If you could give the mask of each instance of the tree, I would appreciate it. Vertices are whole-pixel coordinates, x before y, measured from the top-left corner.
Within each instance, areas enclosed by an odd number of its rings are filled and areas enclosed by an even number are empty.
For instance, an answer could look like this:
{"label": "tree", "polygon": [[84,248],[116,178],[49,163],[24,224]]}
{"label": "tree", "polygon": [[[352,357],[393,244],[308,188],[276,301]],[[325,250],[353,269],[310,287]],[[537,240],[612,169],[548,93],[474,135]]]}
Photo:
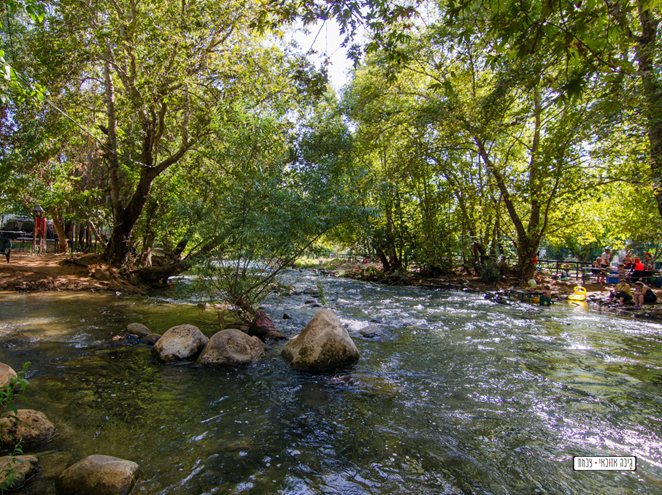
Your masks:
{"label": "tree", "polygon": [[70,75],[74,81],[66,90],[96,95],[97,100],[87,113],[95,115],[96,129],[87,128],[102,144],[113,227],[106,253],[107,259],[117,266],[124,262],[133,242],[132,234],[148,200],[155,181],[171,167],[181,162],[210,138],[216,121],[224,118],[227,109],[245,91],[269,95],[271,89],[264,75],[270,71],[265,65],[273,62],[251,26],[259,14],[261,5],[240,1],[221,4],[210,1],[173,3],[152,1],[138,2],[134,0],[82,2],[78,0],[64,0],[53,4],[55,14],[47,25],[44,39],[56,53],[70,58],[75,64]]}
{"label": "tree", "polygon": [[291,119],[296,107],[287,108],[282,99],[276,107],[269,105],[236,107],[237,114],[233,120],[234,133],[223,133],[226,138],[222,146],[210,146],[202,150],[200,166],[205,171],[190,183],[195,186],[196,196],[205,200],[191,209],[193,230],[188,232],[198,247],[191,249],[190,253],[204,278],[205,286],[234,306],[248,321],[254,316],[258,302],[271,290],[275,277],[323,235],[355,215],[350,195],[343,192],[351,189],[351,175],[346,174],[348,163],[341,159],[347,147],[348,132],[335,110],[333,98],[326,97],[315,108],[306,107],[297,125]]}
{"label": "tree", "polygon": [[[557,60],[558,65],[565,67],[562,91],[571,96],[579,95],[586,91],[592,92],[590,84],[597,77],[605,81],[607,90],[602,97],[608,99],[613,111],[627,111],[629,103],[645,118],[642,123],[648,138],[648,159],[651,171],[651,184],[660,215],[662,215],[662,85],[659,68],[661,48],[658,29],[662,18],[659,2],[644,0],[589,2],[533,0],[486,3],[473,0],[456,0],[438,3],[447,25],[456,31],[458,38],[475,35],[476,26],[491,49],[487,55],[494,60],[502,59],[517,60],[544,54]],[[632,89],[637,98],[626,97]],[[603,107],[603,118],[610,117]]]}

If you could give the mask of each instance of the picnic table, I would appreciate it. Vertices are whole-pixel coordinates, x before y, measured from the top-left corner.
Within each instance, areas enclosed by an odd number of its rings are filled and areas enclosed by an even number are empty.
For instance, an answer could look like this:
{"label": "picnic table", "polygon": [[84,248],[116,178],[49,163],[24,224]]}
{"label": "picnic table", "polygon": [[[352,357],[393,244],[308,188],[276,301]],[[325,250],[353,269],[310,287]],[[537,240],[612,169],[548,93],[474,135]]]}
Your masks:
{"label": "picnic table", "polygon": [[592,264],[591,262],[571,260],[539,260],[539,266],[553,270],[558,274],[563,270],[567,270],[569,277],[571,272],[574,272],[575,279],[579,280],[584,278],[584,274],[583,272],[584,268],[590,268]]}

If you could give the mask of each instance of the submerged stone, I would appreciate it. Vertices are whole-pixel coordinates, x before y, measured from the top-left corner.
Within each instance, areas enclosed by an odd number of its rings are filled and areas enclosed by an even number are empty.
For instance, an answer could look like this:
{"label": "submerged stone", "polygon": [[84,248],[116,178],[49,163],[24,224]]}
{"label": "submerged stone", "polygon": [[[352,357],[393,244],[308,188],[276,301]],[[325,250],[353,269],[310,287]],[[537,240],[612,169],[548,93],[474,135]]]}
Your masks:
{"label": "submerged stone", "polygon": [[364,327],[359,330],[359,332],[363,337],[367,338],[371,338],[383,336],[383,331],[378,327],[374,325],[369,325],[365,327]]}

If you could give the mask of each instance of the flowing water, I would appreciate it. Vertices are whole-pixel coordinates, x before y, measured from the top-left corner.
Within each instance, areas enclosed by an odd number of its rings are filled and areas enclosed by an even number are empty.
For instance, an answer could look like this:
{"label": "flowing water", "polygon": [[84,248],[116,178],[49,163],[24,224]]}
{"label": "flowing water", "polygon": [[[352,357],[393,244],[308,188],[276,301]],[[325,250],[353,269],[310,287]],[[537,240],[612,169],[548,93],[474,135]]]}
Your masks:
{"label": "flowing water", "polygon": [[[550,307],[494,304],[477,294],[382,286],[303,273],[288,274],[296,295],[271,297],[264,307],[287,336],[298,333],[314,313],[311,294],[321,285],[324,294],[316,296],[337,312],[359,348],[362,359],[352,368],[324,376],[292,371],[279,355],[282,343],[269,344],[265,360],[240,369],[218,370],[192,365],[162,365],[153,360],[149,347],[119,345],[110,339],[132,321],[143,322],[160,333],[178,323],[194,323],[210,336],[218,326],[214,311],[198,309],[190,292],[174,290],[160,297],[145,298],[93,293],[0,293],[0,359],[17,369],[30,360],[30,385],[18,405],[44,411],[60,430],[41,457],[42,473],[25,493],[54,494],[52,479],[65,466],[89,454],[102,453],[136,461],[142,470],[133,494],[399,494],[662,493],[662,328],[660,324],[613,317],[560,303]],[[574,472],[572,457],[576,455],[637,455],[637,472]],[[371,324],[380,336],[363,338],[358,330]]]}

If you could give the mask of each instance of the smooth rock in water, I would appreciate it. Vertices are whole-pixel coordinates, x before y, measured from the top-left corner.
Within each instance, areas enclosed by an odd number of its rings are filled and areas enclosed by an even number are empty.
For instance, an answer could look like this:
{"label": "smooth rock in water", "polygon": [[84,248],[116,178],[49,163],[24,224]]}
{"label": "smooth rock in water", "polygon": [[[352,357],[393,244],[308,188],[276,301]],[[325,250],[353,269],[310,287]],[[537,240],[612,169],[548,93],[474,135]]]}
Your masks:
{"label": "smooth rock in water", "polygon": [[141,338],[148,335],[152,333],[152,332],[148,327],[143,324],[139,323],[131,323],[127,325],[127,333],[131,334],[136,335]]}
{"label": "smooth rock in water", "polygon": [[19,456],[6,456],[0,457],[0,485],[3,485],[7,481],[10,469],[13,473],[13,481],[11,485],[6,488],[19,489],[29,481],[38,470],[38,458],[31,455],[21,455]]}
{"label": "smooth rock in water", "polygon": [[234,329],[225,329],[213,335],[205,347],[198,359],[199,363],[204,365],[219,366],[228,366],[246,364],[259,360],[264,354],[264,348],[262,342],[257,337],[248,335],[240,330]]}
{"label": "smooth rock in water", "polygon": [[284,313],[282,317],[282,319],[292,319],[292,318],[288,313]]}
{"label": "smooth rock in water", "polygon": [[35,410],[27,409],[18,409],[16,413],[10,412],[4,415],[0,420],[0,442],[6,447],[12,447],[21,442],[24,449],[30,449],[41,446],[49,441],[56,434],[56,429],[52,422],[48,419],[44,413]]}
{"label": "smooth rock in water", "polygon": [[59,477],[56,484],[57,495],[126,495],[130,493],[137,479],[139,466],[134,462],[106,455],[91,455],[69,467]]}
{"label": "smooth rock in water", "polygon": [[167,362],[186,359],[193,359],[197,356],[207,343],[208,339],[195,325],[183,324],[171,328],[166,331],[155,344],[153,349],[160,361]]}
{"label": "smooth rock in water", "polygon": [[0,387],[4,387],[10,384],[12,380],[17,377],[17,374],[13,368],[8,365],[4,363],[0,363]]}
{"label": "smooth rock in water", "polygon": [[259,338],[264,341],[265,339],[270,338],[278,340],[281,339],[285,339],[285,336],[277,330],[273,322],[264,311],[258,311],[253,322],[251,324],[248,330],[248,334]]}
{"label": "smooth rock in water", "polygon": [[295,369],[320,372],[333,370],[356,362],[360,357],[359,352],[349,334],[342,326],[336,315],[330,309],[320,309],[300,334],[285,345],[282,352],[282,356]]}

